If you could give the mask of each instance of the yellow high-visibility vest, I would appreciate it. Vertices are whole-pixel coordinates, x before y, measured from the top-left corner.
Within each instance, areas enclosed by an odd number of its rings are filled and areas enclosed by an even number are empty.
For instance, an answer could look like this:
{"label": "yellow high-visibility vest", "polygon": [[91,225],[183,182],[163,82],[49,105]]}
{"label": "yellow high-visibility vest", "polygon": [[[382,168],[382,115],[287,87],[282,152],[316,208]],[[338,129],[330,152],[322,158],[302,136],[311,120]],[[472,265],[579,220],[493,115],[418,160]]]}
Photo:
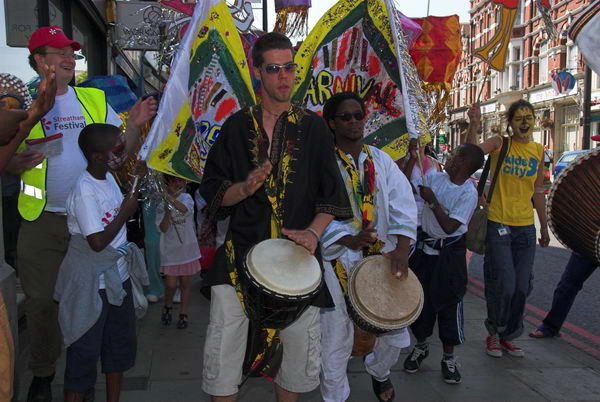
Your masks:
{"label": "yellow high-visibility vest", "polygon": [[[23,219],[30,221],[34,221],[40,216],[44,209],[47,201],[46,196],[47,162],[45,158],[41,164],[31,169],[24,171],[21,175],[21,184],[18,202],[18,209]],[[81,106],[86,124],[97,123],[106,123],[108,108],[105,92],[101,90],[93,88],[83,88],[73,87],[76,96]],[[29,133],[27,139],[36,139],[45,137],[46,135],[43,125],[39,121]],[[19,151],[21,151],[26,147],[24,142],[20,147]]]}

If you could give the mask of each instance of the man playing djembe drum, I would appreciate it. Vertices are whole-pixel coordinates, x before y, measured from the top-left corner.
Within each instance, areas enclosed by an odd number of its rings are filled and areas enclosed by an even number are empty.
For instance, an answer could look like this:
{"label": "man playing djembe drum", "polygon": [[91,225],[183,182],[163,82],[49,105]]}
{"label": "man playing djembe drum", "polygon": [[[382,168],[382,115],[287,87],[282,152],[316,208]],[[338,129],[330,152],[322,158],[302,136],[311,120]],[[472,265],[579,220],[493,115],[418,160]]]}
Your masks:
{"label": "man playing djembe drum", "polygon": [[[331,97],[325,105],[323,116],[335,135],[337,161],[353,207],[354,218],[346,221],[335,220],[328,226],[322,238],[324,259],[329,261],[325,264],[325,276],[327,284],[336,304],[335,308],[322,309],[321,316],[322,338],[322,358],[321,391],[324,401],[344,401],[349,397],[350,391],[347,373],[347,366],[353,347],[354,328],[344,300],[350,271],[354,265],[368,255],[383,253],[391,259],[393,272],[389,273],[389,281],[406,279],[408,274],[408,261],[411,240],[416,240],[417,210],[410,184],[389,155],[379,149],[364,144],[365,109],[363,101],[356,93],[342,92]],[[374,391],[379,401],[393,401],[394,389],[389,377],[391,368],[397,361],[402,348],[411,345],[408,331],[404,328],[378,336],[372,353],[365,355],[365,369],[372,377]],[[383,289],[371,289],[376,293]]]}
{"label": "man playing djembe drum", "polygon": [[[208,156],[200,192],[207,203],[210,217],[231,217],[225,244],[217,250],[205,284],[211,286],[211,310],[204,351],[203,390],[212,396],[215,401],[236,400],[242,375],[249,321],[243,309],[250,307],[241,287],[245,258],[251,248],[263,240],[285,236],[318,256],[317,245],[322,232],[334,217],[345,219],[352,215],[335,160],[333,141],[324,121],[314,113],[291,104],[290,99],[297,66],[293,61],[292,45],[288,38],[279,33],[268,33],[257,40],[252,51],[255,77],[261,82],[262,101],[260,105],[245,108],[228,118]],[[320,351],[319,307],[334,305],[324,285],[308,308],[290,325],[278,332],[284,348],[280,369],[274,379],[277,399],[281,401],[296,401],[299,393],[315,390],[319,383]]]}

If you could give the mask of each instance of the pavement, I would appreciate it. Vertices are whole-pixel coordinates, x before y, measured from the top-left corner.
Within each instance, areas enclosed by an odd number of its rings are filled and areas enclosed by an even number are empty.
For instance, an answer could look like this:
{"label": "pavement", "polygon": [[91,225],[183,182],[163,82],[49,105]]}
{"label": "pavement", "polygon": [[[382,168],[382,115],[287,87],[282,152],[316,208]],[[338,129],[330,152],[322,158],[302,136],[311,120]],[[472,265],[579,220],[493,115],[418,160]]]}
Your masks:
{"label": "pavement", "polygon": [[[437,339],[431,339],[430,356],[423,362],[421,370],[413,375],[402,371],[402,364],[408,353],[406,349],[392,370],[391,378],[396,390],[396,401],[600,401],[600,360],[570,344],[563,338],[534,340],[526,335],[534,327],[526,321],[524,335],[515,342],[526,350],[525,358],[508,357],[493,358],[486,355],[484,347],[487,334],[482,323],[486,315],[485,301],[475,292],[469,291],[464,300],[464,310],[466,343],[456,349],[456,353],[463,382],[458,385],[448,385],[442,381],[440,369],[441,345]],[[161,303],[151,305],[146,316],[139,321],[138,352],[136,367],[125,373],[121,402],[186,402],[211,400],[201,389],[203,347],[209,311],[209,302],[199,294],[200,278],[194,282],[190,311],[190,326],[184,330],[177,330],[174,325],[164,328],[160,323]],[[349,401],[376,401],[371,386],[371,381],[359,358],[352,358],[348,368],[351,390]],[[241,388],[239,400],[252,402],[275,400],[272,384],[264,379],[251,379]],[[19,378],[19,401],[24,401],[32,374],[26,367],[29,352],[26,329],[22,329],[17,370]],[[63,401],[62,391],[64,364],[64,353],[57,366],[58,375],[53,384],[54,401]],[[99,375],[96,387],[96,401],[106,400],[103,376]],[[301,396],[302,401],[321,401],[319,390]]]}

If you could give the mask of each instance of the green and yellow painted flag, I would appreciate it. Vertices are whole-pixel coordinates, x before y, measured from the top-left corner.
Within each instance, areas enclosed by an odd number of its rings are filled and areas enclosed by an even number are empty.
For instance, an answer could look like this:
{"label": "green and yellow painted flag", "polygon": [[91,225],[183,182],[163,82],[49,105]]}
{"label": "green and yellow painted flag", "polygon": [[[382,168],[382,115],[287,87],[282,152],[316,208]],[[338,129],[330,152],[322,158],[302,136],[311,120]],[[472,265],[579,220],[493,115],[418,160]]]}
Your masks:
{"label": "green and yellow painted flag", "polygon": [[328,10],[309,34],[296,55],[295,61],[299,64],[293,101],[304,105],[320,114],[325,103],[333,94],[344,91],[353,91],[363,98],[367,107],[367,113],[365,129],[365,142],[386,151],[395,161],[407,153],[408,133],[400,75],[390,23],[385,3],[381,0],[341,0]]}
{"label": "green and yellow painted flag", "polygon": [[225,119],[241,108],[256,103],[246,56],[239,34],[227,4],[222,0],[207,0],[197,5],[175,61],[160,104],[159,110],[146,141],[139,154],[141,159],[146,159],[149,166],[154,169],[193,181],[200,181],[210,148],[218,136]]}

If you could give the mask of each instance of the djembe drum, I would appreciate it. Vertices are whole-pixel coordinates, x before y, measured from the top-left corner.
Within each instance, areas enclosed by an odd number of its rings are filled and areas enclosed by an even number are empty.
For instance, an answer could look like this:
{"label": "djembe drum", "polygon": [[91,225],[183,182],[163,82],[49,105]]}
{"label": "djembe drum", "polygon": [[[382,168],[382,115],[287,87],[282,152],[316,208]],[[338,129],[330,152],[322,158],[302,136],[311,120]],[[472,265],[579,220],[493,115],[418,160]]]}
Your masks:
{"label": "djembe drum", "polygon": [[597,207],[600,190],[600,148],[595,148],[589,152],[581,155],[560,173],[554,182],[549,193],[547,204],[547,213],[549,225],[553,233],[563,245],[595,262],[600,264],[600,211]]}
{"label": "djembe drum", "polygon": [[268,239],[257,244],[249,250],[245,259],[243,286],[247,314],[249,318],[263,328],[283,329],[295,321],[308,307],[311,299],[320,291],[322,284],[322,274],[319,261],[303,247],[289,240],[283,239]]}
{"label": "djembe drum", "polygon": [[407,327],[417,319],[422,309],[424,300],[423,289],[416,275],[409,269],[407,279],[401,280],[392,275],[391,270],[390,260],[382,255],[373,255],[365,258],[356,264],[352,270],[348,283],[347,310],[356,327],[354,340],[353,355],[358,356],[370,353],[375,343],[375,335]]}

